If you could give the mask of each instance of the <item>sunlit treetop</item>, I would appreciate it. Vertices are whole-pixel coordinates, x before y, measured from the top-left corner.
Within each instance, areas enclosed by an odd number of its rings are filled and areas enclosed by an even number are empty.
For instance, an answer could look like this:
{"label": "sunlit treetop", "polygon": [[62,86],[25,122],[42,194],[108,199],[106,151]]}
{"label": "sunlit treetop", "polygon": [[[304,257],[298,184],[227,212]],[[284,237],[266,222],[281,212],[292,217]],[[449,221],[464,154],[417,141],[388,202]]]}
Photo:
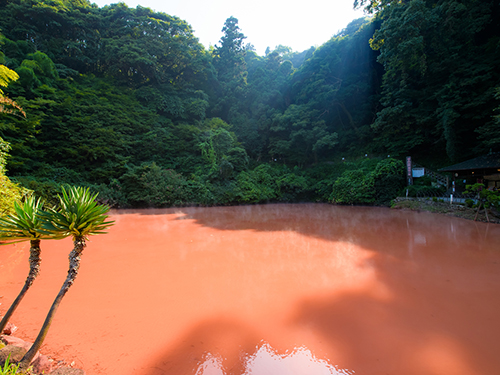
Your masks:
{"label": "sunlit treetop", "polygon": [[365,11],[371,14],[376,13],[382,10],[392,4],[397,4],[406,3],[410,0],[354,0],[353,7],[357,9],[364,7]]}

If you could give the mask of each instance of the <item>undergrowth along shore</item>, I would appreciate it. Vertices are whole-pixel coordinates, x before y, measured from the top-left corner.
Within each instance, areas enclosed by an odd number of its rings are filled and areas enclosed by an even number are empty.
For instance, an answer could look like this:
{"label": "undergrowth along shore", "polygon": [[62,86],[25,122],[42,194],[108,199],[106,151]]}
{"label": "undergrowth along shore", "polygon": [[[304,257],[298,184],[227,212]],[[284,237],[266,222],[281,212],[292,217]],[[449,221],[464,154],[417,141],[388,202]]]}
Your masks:
{"label": "undergrowth along shore", "polygon": [[[463,204],[444,202],[436,202],[429,198],[398,198],[393,201],[392,209],[400,209],[416,211],[422,211],[446,215],[470,220],[474,220],[477,212],[477,208],[468,207]],[[491,210],[488,210],[489,223],[500,224],[500,217],[499,213]],[[484,209],[482,209],[477,216],[476,221],[483,222],[488,222]]]}

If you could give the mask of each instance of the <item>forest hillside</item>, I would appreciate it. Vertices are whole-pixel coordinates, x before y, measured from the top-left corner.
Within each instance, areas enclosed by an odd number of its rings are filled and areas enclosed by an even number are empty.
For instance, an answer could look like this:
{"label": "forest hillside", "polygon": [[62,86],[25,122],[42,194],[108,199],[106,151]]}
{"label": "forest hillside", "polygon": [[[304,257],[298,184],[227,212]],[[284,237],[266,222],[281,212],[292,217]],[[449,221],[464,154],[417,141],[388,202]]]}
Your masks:
{"label": "forest hillside", "polygon": [[319,201],[352,204],[386,204],[401,192],[405,184],[403,161],[406,156],[435,169],[500,149],[500,2],[492,0],[356,0],[354,6],[366,8],[368,17],[354,21],[320,47],[298,52],[280,44],[262,56],[257,55],[233,16],[226,19],[219,44],[207,50],[199,42],[188,21],[143,7],[131,8],[121,3],[100,8],[86,0],[0,0],[0,182],[7,184],[13,200],[28,189],[50,201],[66,185],[87,186],[99,193],[100,200],[116,207],[159,207],[198,204],[207,205],[273,202]]}

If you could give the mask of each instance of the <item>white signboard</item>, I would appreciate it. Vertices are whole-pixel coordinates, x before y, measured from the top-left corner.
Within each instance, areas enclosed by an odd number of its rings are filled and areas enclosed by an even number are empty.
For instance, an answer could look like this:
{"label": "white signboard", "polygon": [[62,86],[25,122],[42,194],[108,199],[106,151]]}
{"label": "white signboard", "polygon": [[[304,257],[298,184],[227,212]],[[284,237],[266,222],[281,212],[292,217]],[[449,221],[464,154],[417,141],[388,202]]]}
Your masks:
{"label": "white signboard", "polygon": [[414,178],[423,177],[425,173],[425,172],[424,168],[413,168],[412,171],[412,175]]}

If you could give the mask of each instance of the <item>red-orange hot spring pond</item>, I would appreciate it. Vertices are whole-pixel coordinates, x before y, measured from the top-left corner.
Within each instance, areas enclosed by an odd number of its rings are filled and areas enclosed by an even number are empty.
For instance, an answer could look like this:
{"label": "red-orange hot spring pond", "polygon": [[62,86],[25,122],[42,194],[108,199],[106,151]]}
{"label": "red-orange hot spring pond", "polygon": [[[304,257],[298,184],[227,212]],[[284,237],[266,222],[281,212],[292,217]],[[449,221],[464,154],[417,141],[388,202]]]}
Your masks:
{"label": "red-orange hot spring pond", "polygon": [[[201,208],[184,208],[112,211],[111,218],[117,222],[107,234],[91,237],[83,254],[79,276],[61,304],[42,349],[43,353],[72,362],[90,375],[230,375],[328,375],[332,374],[381,375],[488,375],[500,373],[500,226],[429,214],[368,207],[341,207],[323,204],[288,204]],[[72,240],[42,241],[42,271],[11,320],[20,327],[16,335],[28,341],[35,339],[51,304],[66,276],[68,255],[72,247]],[[0,247],[0,314],[5,312],[21,288],[28,273],[29,243]]]}

